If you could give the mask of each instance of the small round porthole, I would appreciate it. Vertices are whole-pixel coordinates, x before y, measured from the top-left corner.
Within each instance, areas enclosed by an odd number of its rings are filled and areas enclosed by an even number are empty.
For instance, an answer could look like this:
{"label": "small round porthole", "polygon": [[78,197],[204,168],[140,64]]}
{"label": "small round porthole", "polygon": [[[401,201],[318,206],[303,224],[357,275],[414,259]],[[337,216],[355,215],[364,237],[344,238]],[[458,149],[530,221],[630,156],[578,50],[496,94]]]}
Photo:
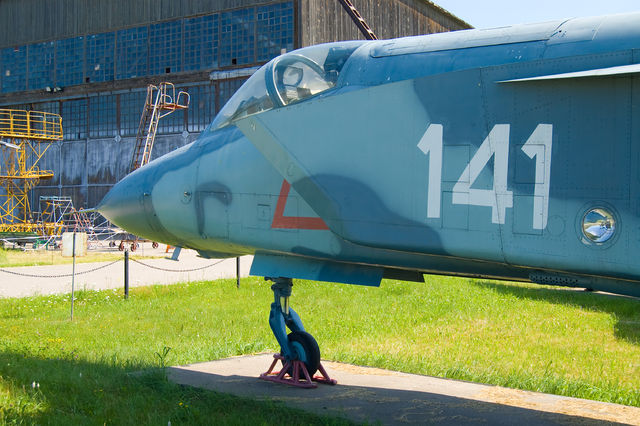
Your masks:
{"label": "small round porthole", "polygon": [[582,233],[588,241],[598,244],[602,244],[609,240],[615,235],[616,227],[616,220],[611,212],[604,208],[592,208],[585,213],[582,220]]}

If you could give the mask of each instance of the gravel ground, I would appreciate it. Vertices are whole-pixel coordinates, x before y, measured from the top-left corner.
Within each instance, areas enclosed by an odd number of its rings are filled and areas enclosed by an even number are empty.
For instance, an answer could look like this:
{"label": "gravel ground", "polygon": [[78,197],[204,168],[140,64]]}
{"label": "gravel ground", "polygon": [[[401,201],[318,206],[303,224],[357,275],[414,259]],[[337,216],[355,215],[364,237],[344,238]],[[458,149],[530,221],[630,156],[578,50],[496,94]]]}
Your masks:
{"label": "gravel ground", "polygon": [[[165,254],[166,246],[162,245],[156,249],[151,248],[151,243],[143,243],[135,255],[149,258],[137,259],[144,264],[129,260],[129,283],[130,287],[158,284],[170,284],[187,281],[210,280],[236,277],[236,259],[217,260],[200,258],[194,250],[182,250],[177,262],[170,259],[171,253]],[[72,284],[72,264],[63,265],[10,267],[0,269],[0,297],[21,297],[52,294],[70,293]],[[124,261],[120,260],[116,262],[76,263],[75,289],[108,289],[124,287]],[[240,259],[242,277],[247,277],[253,256],[245,256]],[[105,251],[120,253],[116,249],[105,249]],[[151,258],[160,256],[163,258]]]}

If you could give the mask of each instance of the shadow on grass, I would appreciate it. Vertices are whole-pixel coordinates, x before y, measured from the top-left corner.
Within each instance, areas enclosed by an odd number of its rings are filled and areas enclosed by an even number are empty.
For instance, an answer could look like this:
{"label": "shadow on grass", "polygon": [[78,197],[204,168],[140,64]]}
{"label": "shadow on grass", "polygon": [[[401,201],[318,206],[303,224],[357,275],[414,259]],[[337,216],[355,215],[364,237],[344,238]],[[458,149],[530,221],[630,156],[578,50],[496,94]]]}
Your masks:
{"label": "shadow on grass", "polygon": [[629,297],[570,289],[560,288],[556,289],[544,287],[534,288],[521,287],[505,283],[481,281],[473,281],[474,284],[483,288],[490,289],[502,294],[507,294],[522,299],[539,300],[557,304],[561,304],[595,312],[603,312],[613,315],[616,321],[614,330],[616,338],[624,340],[640,346],[640,299]]}
{"label": "shadow on grass", "polygon": [[130,364],[127,368],[110,364],[109,360],[102,363],[93,363],[75,359],[45,359],[5,351],[0,354],[0,424],[58,424],[62,425],[113,424],[196,424],[349,424],[344,421],[314,415],[286,408],[279,404],[254,401],[225,394],[179,385],[168,381],[164,370],[159,368],[146,369],[141,374],[130,374],[141,366]]}

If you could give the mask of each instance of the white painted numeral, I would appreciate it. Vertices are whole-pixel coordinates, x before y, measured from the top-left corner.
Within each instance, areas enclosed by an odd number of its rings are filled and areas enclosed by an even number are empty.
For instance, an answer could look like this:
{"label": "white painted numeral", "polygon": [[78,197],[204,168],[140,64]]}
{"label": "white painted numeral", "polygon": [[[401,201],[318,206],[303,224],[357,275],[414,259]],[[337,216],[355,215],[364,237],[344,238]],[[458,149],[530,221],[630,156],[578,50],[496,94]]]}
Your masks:
{"label": "white painted numeral", "polygon": [[[496,124],[485,139],[463,172],[458,182],[454,185],[452,198],[453,204],[464,204],[476,206],[492,207],[492,223],[505,224],[506,208],[513,208],[513,193],[507,189],[507,184],[509,145],[509,124]],[[475,189],[471,187],[481,172],[485,168],[492,156],[494,157],[493,178],[493,189]],[[469,181],[465,181],[465,176],[469,176]]]}
{"label": "white painted numeral", "polygon": [[539,124],[521,149],[532,160],[535,156],[536,161],[535,172],[533,229],[545,229],[547,225],[548,215],[551,164],[552,142],[552,132],[553,126],[549,124]]}
{"label": "white painted numeral", "polygon": [[[492,207],[492,223],[505,224],[506,208],[513,208],[513,193],[507,189],[510,124],[496,124],[482,143],[454,186],[452,200],[453,204]],[[522,151],[530,158],[536,161],[535,171],[533,225],[533,229],[546,229],[548,217],[553,126],[549,124],[539,124],[522,147]],[[427,218],[439,218],[441,207],[441,188],[443,160],[443,125],[431,123],[417,145],[424,154],[429,156],[429,168],[427,202]],[[475,189],[471,187],[490,160],[492,156],[494,158],[493,177],[493,189]]]}
{"label": "white painted numeral", "polygon": [[443,128],[442,124],[430,124],[418,144],[418,148],[426,155],[429,155],[429,168],[427,202],[427,218],[439,218],[441,207],[441,187],[443,148]]}

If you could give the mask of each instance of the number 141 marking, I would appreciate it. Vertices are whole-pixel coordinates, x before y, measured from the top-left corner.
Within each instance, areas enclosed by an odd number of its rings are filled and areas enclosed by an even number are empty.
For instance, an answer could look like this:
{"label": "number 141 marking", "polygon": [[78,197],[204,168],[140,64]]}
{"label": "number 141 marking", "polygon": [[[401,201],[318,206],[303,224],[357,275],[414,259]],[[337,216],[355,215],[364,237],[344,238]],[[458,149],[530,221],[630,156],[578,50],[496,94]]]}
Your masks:
{"label": "number 141 marking", "polygon": [[[491,207],[492,211],[492,223],[505,224],[506,208],[513,208],[513,194],[507,187],[510,124],[496,124],[478,149],[453,187],[452,202],[456,204]],[[539,124],[522,147],[522,151],[530,158],[535,160],[535,172],[533,218],[532,229],[545,229],[547,224],[548,214],[553,126],[549,124]],[[418,144],[418,148],[429,157],[429,183],[427,197],[427,218],[439,218],[441,207],[441,189],[443,157],[443,126],[439,124],[430,124]],[[494,158],[493,177],[493,189],[473,189],[473,184],[492,157]]]}

